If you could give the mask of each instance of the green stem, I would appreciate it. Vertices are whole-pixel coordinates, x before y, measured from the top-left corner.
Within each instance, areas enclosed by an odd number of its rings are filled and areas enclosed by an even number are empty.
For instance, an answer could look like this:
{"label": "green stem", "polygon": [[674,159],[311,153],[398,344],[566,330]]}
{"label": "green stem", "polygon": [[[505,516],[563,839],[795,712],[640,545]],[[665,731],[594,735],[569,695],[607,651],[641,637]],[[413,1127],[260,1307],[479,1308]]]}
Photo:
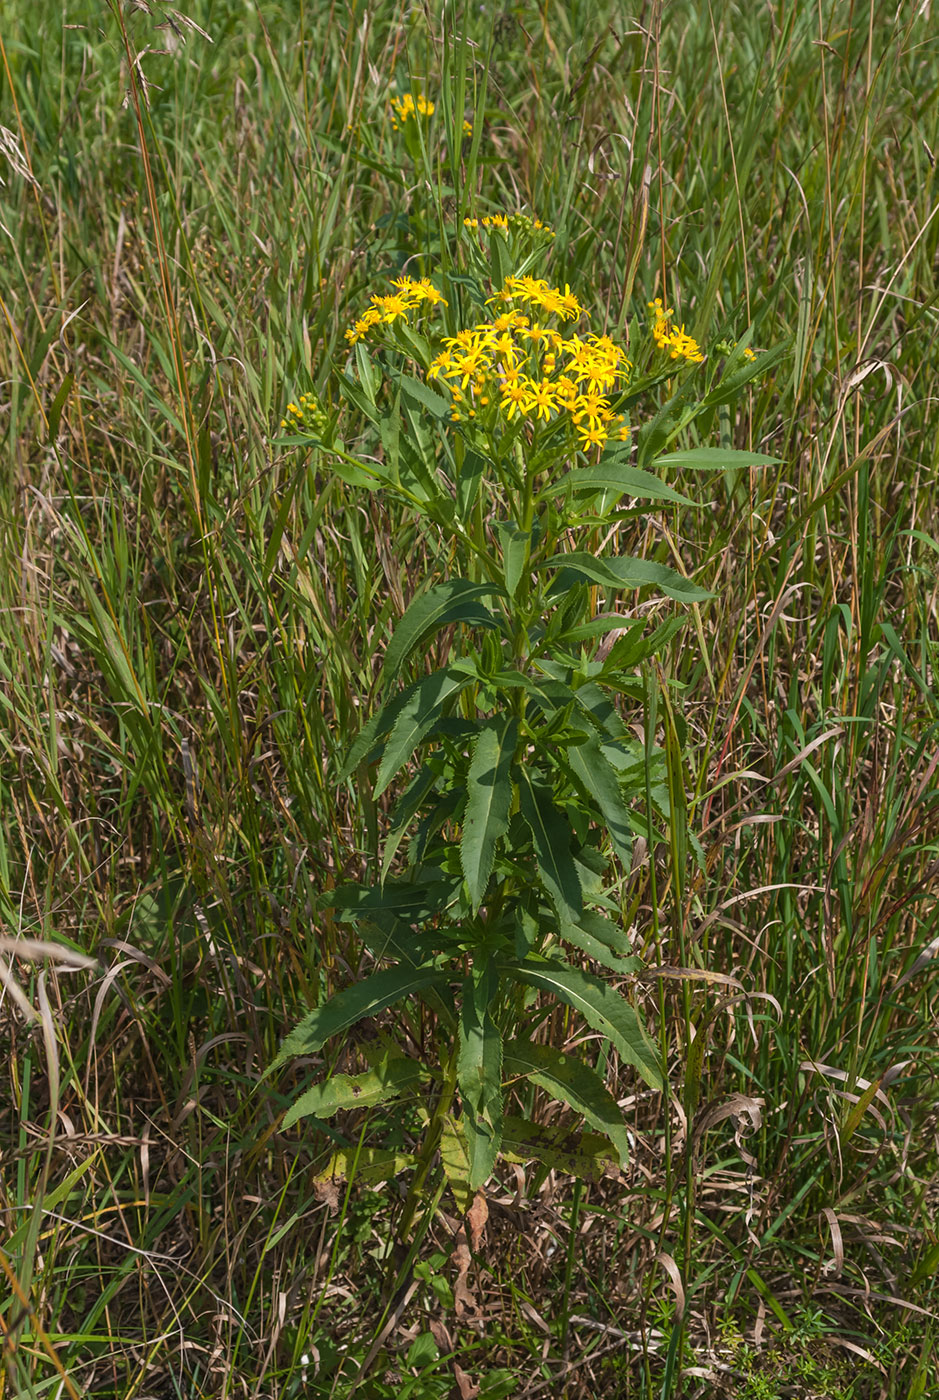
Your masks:
{"label": "green stem", "polygon": [[455,1046],[444,1069],[444,1082],[434,1110],[425,1133],[414,1177],[406,1197],[398,1232],[400,1241],[405,1242],[411,1230],[431,1167],[435,1155],[438,1149],[447,1117],[455,1095],[457,1079],[457,1055]]}

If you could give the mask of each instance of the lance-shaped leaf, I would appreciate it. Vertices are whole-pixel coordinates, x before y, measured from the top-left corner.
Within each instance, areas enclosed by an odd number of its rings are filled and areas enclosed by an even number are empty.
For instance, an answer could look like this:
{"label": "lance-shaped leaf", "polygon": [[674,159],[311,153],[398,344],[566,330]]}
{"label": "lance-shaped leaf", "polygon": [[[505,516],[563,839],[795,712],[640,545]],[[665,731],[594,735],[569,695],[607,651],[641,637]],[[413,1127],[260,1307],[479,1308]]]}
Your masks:
{"label": "lance-shaped leaf", "polygon": [[283,1127],[288,1128],[303,1117],[312,1116],[322,1119],[332,1117],[337,1111],[373,1106],[397,1098],[414,1089],[427,1077],[427,1072],[417,1062],[403,1058],[386,1059],[369,1071],[353,1076],[338,1074],[304,1092],[291,1106],[284,1118]]}
{"label": "lance-shaped leaf", "polygon": [[760,453],[714,447],[703,447],[666,454],[655,458],[655,465],[660,466],[702,470],[718,470],[745,466],[778,464],[779,459]]}
{"label": "lance-shaped leaf", "polygon": [[457,578],[440,583],[413,599],[394,631],[385,653],[382,676],[383,684],[387,685],[395,676],[404,662],[418,644],[432,632],[447,625],[462,623],[469,626],[499,627],[499,619],[479,602],[480,598],[500,592],[497,586],[489,584],[478,584]]}
{"label": "lance-shaped leaf", "polygon": [[[629,955],[628,939],[611,922],[593,911],[584,910],[577,924],[562,919],[557,933],[560,938],[587,953],[590,958],[620,975],[637,972],[641,966],[639,959]],[[615,948],[626,948],[626,956],[617,956]]]}
{"label": "lance-shaped leaf", "polygon": [[584,743],[568,749],[567,757],[573,772],[596,803],[610,836],[615,852],[626,868],[630,867],[632,851],[632,834],[629,812],[621,792],[618,776],[602,751],[599,738],[594,734]]}
{"label": "lance-shaped leaf", "polygon": [[635,1011],[617,991],[597,977],[563,962],[532,955],[523,961],[504,965],[502,971],[516,980],[549,993],[579,1011],[588,1024],[607,1038],[624,1060],[634,1065],[642,1076],[653,1088],[662,1089],[664,1081],[657,1054]]}
{"label": "lance-shaped leaf", "polygon": [[470,1163],[465,1131],[465,1120],[458,1120],[448,1114],[445,1119],[440,1141],[440,1153],[441,1163],[449,1185],[461,1214],[466,1214],[472,1203],[474,1191],[470,1186]]}
{"label": "lance-shaped leaf", "polygon": [[399,769],[410,757],[416,747],[440,719],[447,703],[473,679],[466,669],[449,667],[434,672],[417,683],[400,713],[388,739],[379,769],[374,796],[376,800],[390,783]]}
{"label": "lance-shaped leaf", "polygon": [[501,546],[505,581],[508,592],[514,598],[529,556],[531,539],[531,530],[521,530],[513,521],[496,522],[493,527]]}
{"label": "lance-shaped leaf", "polygon": [[568,823],[551,799],[550,791],[543,785],[534,781],[527,770],[519,768],[519,795],[521,812],[531,831],[538,868],[546,887],[560,914],[576,922],[582,910],[582,892],[575,862],[571,850],[571,832]]}
{"label": "lance-shaped leaf", "polygon": [[272,1067],[277,1067],[293,1056],[315,1053],[333,1036],[366,1017],[375,1015],[389,1006],[428,987],[441,985],[446,979],[445,973],[432,967],[417,968],[405,966],[376,972],[338,993],[310,1012],[285,1039]]}
{"label": "lance-shaped leaf", "polygon": [[420,770],[408,787],[395,807],[392,823],[383,851],[381,871],[381,878],[384,883],[403,836],[434,786],[437,776],[429,765],[425,765]]}
{"label": "lance-shaped leaf", "polygon": [[466,977],[463,989],[457,1076],[464,1113],[463,1126],[468,1155],[470,1189],[475,1190],[482,1186],[493,1171],[501,1140],[503,1107],[502,1072],[502,1035],[489,1009],[498,986],[498,975],[494,966],[490,965]]}
{"label": "lance-shaped leaf", "polygon": [[417,1165],[416,1156],[388,1150],[358,1146],[339,1150],[333,1154],[324,1170],[314,1179],[318,1182],[352,1179],[363,1185],[377,1185],[400,1176]]}
{"label": "lance-shaped leaf", "polygon": [[412,376],[402,374],[399,378],[399,385],[404,396],[438,419],[445,417],[450,412],[451,402],[433,390],[427,385]]}
{"label": "lance-shaped leaf", "polygon": [[394,725],[402,710],[414,693],[419,682],[414,682],[382,706],[368,719],[351,745],[339,776],[344,780],[367,758],[381,736],[387,733]]}
{"label": "lance-shaped leaf", "polygon": [[507,830],[512,798],[511,770],[517,743],[518,724],[514,717],[505,721],[488,723],[481,728],[474,748],[467,779],[468,788],[461,844],[461,862],[475,913],[483,900],[492,870],[496,842]]}
{"label": "lance-shaped leaf", "polygon": [[583,577],[611,589],[620,590],[654,585],[668,596],[684,602],[700,601],[713,596],[667,566],[650,560],[623,556],[597,558],[584,552],[573,552],[569,554],[555,555],[541,563],[540,568],[551,567]]}
{"label": "lance-shaped leaf", "polygon": [[553,482],[541,493],[542,497],[559,494],[568,489],[575,493],[608,491],[620,496],[627,494],[636,499],[668,501],[677,504],[698,508],[699,504],[680,494],[651,473],[606,456],[600,462],[582,469],[572,470]]}
{"label": "lance-shaped leaf", "polygon": [[613,1144],[623,1165],[628,1161],[629,1141],[622,1114],[615,1100],[598,1073],[590,1066],[575,1056],[565,1055],[551,1047],[520,1039],[511,1042],[505,1046],[503,1069],[505,1076],[522,1075],[548,1092],[555,1100],[567,1104]]}
{"label": "lance-shaped leaf", "polygon": [[535,1159],[551,1170],[591,1182],[599,1182],[607,1168],[617,1162],[619,1154],[612,1146],[607,1136],[595,1133],[570,1134],[560,1125],[543,1125],[506,1114],[503,1132],[502,1154],[507,1160],[522,1163]]}

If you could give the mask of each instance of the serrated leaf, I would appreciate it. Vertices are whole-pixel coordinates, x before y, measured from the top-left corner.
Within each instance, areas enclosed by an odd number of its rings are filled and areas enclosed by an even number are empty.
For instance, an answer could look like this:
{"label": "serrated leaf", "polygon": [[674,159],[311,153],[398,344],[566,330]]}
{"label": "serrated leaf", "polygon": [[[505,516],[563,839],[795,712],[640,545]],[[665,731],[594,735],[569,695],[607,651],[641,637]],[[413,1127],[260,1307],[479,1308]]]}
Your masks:
{"label": "serrated leaf", "polygon": [[502,551],[503,569],[506,588],[510,596],[515,597],[530,552],[531,531],[520,529],[513,521],[501,521],[494,524],[494,531],[499,539]]}
{"label": "serrated leaf", "polygon": [[441,419],[449,415],[451,403],[427,385],[412,376],[402,374],[398,380],[402,393],[406,399],[410,399],[437,419]]}
{"label": "serrated leaf", "polygon": [[574,1134],[557,1125],[544,1125],[507,1115],[504,1122],[502,1154],[507,1160],[522,1163],[535,1159],[551,1170],[591,1182],[599,1182],[608,1165],[616,1164],[619,1156],[605,1135],[581,1132]]}
{"label": "serrated leaf", "polygon": [[[590,958],[620,975],[636,972],[641,965],[640,961],[631,955],[619,956],[612,950],[617,946],[621,946],[627,942],[621,932],[601,916],[585,910],[577,924],[562,920],[558,932],[561,939],[585,952]],[[597,924],[593,923],[594,919],[600,921],[604,936],[597,936]]]}
{"label": "serrated leaf", "polygon": [[629,812],[622,795],[617,774],[604,755],[598,737],[592,734],[584,743],[568,749],[567,756],[571,769],[597,804],[615,851],[621,862],[629,869],[632,855],[632,834]]}
{"label": "serrated leaf", "polygon": [[604,457],[599,463],[580,469],[570,471],[541,492],[542,498],[559,494],[568,489],[574,493],[608,491],[620,496],[627,494],[635,499],[648,500],[663,500],[699,509],[699,504],[670,487],[653,474],[612,458]]}
{"label": "serrated leaf", "polygon": [[632,589],[652,585],[657,587],[668,596],[683,602],[701,601],[712,596],[707,590],[703,590],[668,566],[650,560],[621,556],[597,558],[584,552],[573,552],[569,554],[554,555],[541,563],[541,569],[553,568],[580,576],[614,590]]}
{"label": "serrated leaf", "polygon": [[449,667],[437,671],[417,682],[400,712],[387,741],[377,777],[374,798],[378,798],[386,789],[400,768],[409,758],[419,743],[434,727],[449,700],[470,683],[471,677],[465,670]]}
{"label": "serrated leaf", "polygon": [[625,724],[610,695],[597,684],[590,682],[579,687],[574,694],[575,701],[585,714],[589,715],[597,726],[614,740],[621,740],[630,732]]}
{"label": "serrated leaf", "polygon": [[444,983],[446,978],[444,973],[434,968],[396,967],[374,973],[331,997],[321,1006],[311,1011],[285,1039],[272,1067],[276,1068],[292,1056],[316,1053],[329,1039],[365,1017],[375,1015],[389,1006],[423,989]]}
{"label": "serrated leaf", "polygon": [[518,722],[512,717],[508,721],[488,723],[480,731],[474,748],[467,779],[467,797],[460,850],[462,867],[467,883],[474,913],[483,901],[491,873],[496,843],[507,829],[512,798],[511,768],[517,744]]}
{"label": "serrated leaf", "polygon": [[703,447],[663,455],[656,458],[653,465],[701,470],[719,470],[734,467],[757,465],[774,465],[779,463],[780,459],[756,452],[751,452],[715,447]]}
{"label": "serrated leaf", "polygon": [[382,706],[367,720],[351,745],[339,775],[341,780],[345,780],[367,757],[382,735],[388,732],[394,725],[401,711],[416,689],[418,682],[414,682]]}
{"label": "serrated leaf", "polygon": [[427,1072],[415,1061],[395,1057],[384,1061],[369,1071],[353,1076],[338,1074],[306,1090],[292,1105],[285,1116],[282,1127],[288,1128],[302,1118],[312,1116],[322,1119],[328,1118],[341,1110],[374,1106],[399,1097],[418,1086],[427,1076]]}
{"label": "serrated leaf", "polygon": [[354,1147],[334,1152],[325,1169],[314,1178],[316,1182],[323,1183],[338,1179],[343,1180],[353,1179],[364,1185],[377,1185],[395,1178],[416,1166],[417,1162],[414,1155],[387,1150],[364,1147]]}
{"label": "serrated leaf", "polygon": [[347,884],[327,892],[318,900],[321,909],[335,909],[341,918],[349,922],[356,922],[362,917],[374,918],[377,914],[389,914],[413,924],[424,922],[445,908],[457,885],[453,880],[429,878],[423,881],[406,880],[388,881],[381,885]]}
{"label": "serrated leaf", "polygon": [[383,884],[405,832],[434,786],[437,776],[433,768],[426,764],[420,770],[397,803],[393,815],[392,824],[385,842],[382,858],[381,879]]}
{"label": "serrated leaf", "polygon": [[519,770],[519,795],[521,812],[531,832],[539,871],[546,887],[560,914],[576,922],[582,910],[582,891],[571,849],[571,830],[565,818],[555,805],[547,788],[534,782],[530,774],[522,766]]}
{"label": "serrated leaf", "polygon": [[386,649],[382,671],[382,684],[386,685],[393,679],[412,650],[432,632],[444,626],[459,622],[468,626],[499,627],[499,619],[487,608],[480,604],[479,599],[501,591],[494,585],[478,584],[457,578],[436,585],[413,599],[396,627]]}
{"label": "serrated leaf", "polygon": [[623,1166],[628,1161],[629,1141],[622,1114],[614,1098],[597,1072],[578,1057],[562,1054],[552,1047],[520,1039],[505,1045],[503,1068],[504,1075],[521,1074],[544,1089],[557,1101],[565,1103],[613,1143]]}
{"label": "serrated leaf", "polygon": [[549,993],[579,1011],[587,1023],[607,1038],[624,1060],[634,1065],[642,1076],[653,1088],[660,1089],[665,1086],[657,1054],[646,1033],[636,1012],[619,992],[597,977],[563,962],[533,955],[524,960],[504,967],[504,972],[516,980]]}
{"label": "serrated leaf", "polygon": [[469,1152],[462,1124],[448,1114],[445,1119],[440,1141],[440,1153],[441,1163],[449,1185],[461,1215],[466,1215],[472,1203],[475,1192],[469,1186],[470,1170]]}
{"label": "serrated leaf", "polygon": [[461,1015],[457,1078],[464,1111],[463,1128],[467,1149],[469,1172],[468,1187],[475,1192],[492,1174],[501,1141],[503,1105],[502,1074],[502,1036],[489,1008],[498,986],[498,975],[492,966],[473,973],[464,980]]}

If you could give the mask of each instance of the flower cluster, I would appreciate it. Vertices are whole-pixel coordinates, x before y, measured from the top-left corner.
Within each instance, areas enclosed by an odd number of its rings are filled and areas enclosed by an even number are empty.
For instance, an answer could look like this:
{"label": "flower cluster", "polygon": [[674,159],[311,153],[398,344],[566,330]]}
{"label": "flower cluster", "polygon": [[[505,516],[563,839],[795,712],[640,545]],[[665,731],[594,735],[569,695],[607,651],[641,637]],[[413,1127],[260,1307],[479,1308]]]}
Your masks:
{"label": "flower cluster", "polygon": [[436,106],[422,94],[405,93],[403,97],[391,97],[390,102],[392,110],[392,126],[395,131],[416,115],[427,117],[432,116]]}
{"label": "flower cluster", "polygon": [[550,238],[555,238],[555,233],[538,219],[532,219],[520,212],[509,216],[499,214],[484,217],[480,220],[475,218],[465,218],[463,222],[465,227],[473,230],[494,228],[507,234],[511,228],[527,231],[537,231]]}
{"label": "flower cluster", "polygon": [[[492,318],[443,338],[425,373],[450,393],[452,421],[474,420],[487,431],[523,419],[531,425],[565,420],[583,449],[604,444],[612,435],[624,441],[630,432],[623,415],[614,413],[609,396],[629,380],[631,365],[622,349],[609,336],[564,334],[552,322],[576,321],[585,314],[580,302],[567,284],[562,291],[535,276],[509,276],[488,304],[494,305]],[[408,323],[410,313],[425,304],[448,304],[430,281],[394,280],[395,293],[371,298],[371,306],[345,334],[351,345],[382,324]]]}
{"label": "flower cluster", "polygon": [[285,418],[280,421],[281,428],[309,432],[320,438],[325,436],[329,422],[329,417],[314,394],[305,393],[300,396],[298,403],[291,402],[287,405]]}
{"label": "flower cluster", "polygon": [[647,305],[653,317],[652,331],[655,342],[659,349],[667,350],[672,358],[683,360],[687,363],[701,363],[705,359],[697,342],[690,336],[685,333],[684,325],[677,329],[671,325],[671,318],[675,312],[670,308],[666,308],[661,298],[657,298]]}
{"label": "flower cluster", "polygon": [[566,418],[583,449],[603,444],[613,432],[624,441],[630,432],[623,416],[613,413],[608,395],[629,377],[631,366],[622,350],[608,336],[568,336],[519,309],[522,305],[548,319],[571,321],[583,315],[581,305],[568,286],[562,291],[537,278],[512,276],[492,300],[503,308],[491,319],[442,340],[442,348],[429,367],[428,378],[438,380],[450,393],[452,420],[476,420],[491,430],[501,420],[527,419],[531,425]]}
{"label": "flower cluster", "polygon": [[391,281],[396,292],[384,296],[372,295],[369,308],[344,334],[350,345],[363,338],[373,327],[383,323],[391,324],[399,319],[408,324],[411,313],[428,306],[447,303],[441,292],[426,278],[416,281],[406,276]]}

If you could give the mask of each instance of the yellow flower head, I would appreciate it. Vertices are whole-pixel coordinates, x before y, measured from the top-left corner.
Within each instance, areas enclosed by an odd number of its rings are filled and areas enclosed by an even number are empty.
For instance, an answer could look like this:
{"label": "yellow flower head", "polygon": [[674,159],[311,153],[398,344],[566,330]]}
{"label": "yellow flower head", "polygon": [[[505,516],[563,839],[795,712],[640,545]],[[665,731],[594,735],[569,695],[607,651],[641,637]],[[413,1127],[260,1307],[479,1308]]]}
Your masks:
{"label": "yellow flower head", "polygon": [[392,123],[393,129],[397,130],[415,116],[428,117],[432,115],[435,109],[434,103],[430,101],[422,94],[405,93],[402,97],[392,97],[389,102],[392,109]]}

